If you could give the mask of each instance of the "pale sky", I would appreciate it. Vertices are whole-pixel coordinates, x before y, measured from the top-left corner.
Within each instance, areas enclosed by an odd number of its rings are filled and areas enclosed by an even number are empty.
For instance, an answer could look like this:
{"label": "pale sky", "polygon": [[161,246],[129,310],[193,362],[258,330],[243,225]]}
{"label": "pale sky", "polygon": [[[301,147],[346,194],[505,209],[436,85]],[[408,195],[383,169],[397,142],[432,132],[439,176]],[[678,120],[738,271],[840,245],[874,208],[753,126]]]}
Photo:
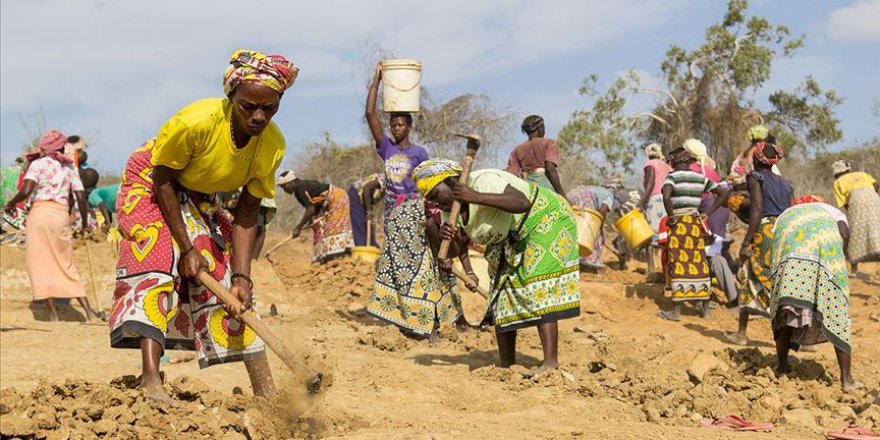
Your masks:
{"label": "pale sky", "polygon": [[[619,73],[635,67],[649,80],[659,74],[659,63],[670,43],[692,49],[702,42],[705,27],[722,19],[726,1],[672,0],[571,0],[549,1],[500,0],[419,2],[326,0],[318,3],[266,0],[259,2],[207,1],[39,0],[5,0],[0,3],[0,149],[5,165],[28,139],[23,121],[30,123],[40,111],[50,127],[91,140],[91,164],[100,170],[119,173],[128,155],[142,142],[155,135],[163,122],[190,101],[222,94],[221,77],[233,49],[246,48],[285,55],[302,68],[295,87],[287,92],[275,120],[286,136],[289,156],[327,130],[343,143],[367,141],[362,114],[369,47],[376,44],[403,58],[419,58],[424,64],[423,83],[435,97],[450,98],[465,93],[487,93],[499,107],[509,108],[520,116],[535,113],[543,115],[553,136],[575,110],[591,103],[576,92],[587,74],[600,74],[600,84],[607,84]],[[789,26],[795,35],[806,34],[806,45],[794,58],[778,60],[770,83],[753,97],[759,107],[767,108],[766,97],[772,90],[793,88],[810,72],[825,88],[835,88],[846,101],[837,112],[846,138],[835,149],[878,135],[880,126],[871,109],[880,89],[880,0],[834,1],[809,0],[797,1],[765,0],[753,2],[749,12]],[[518,123],[510,127],[511,140],[519,140]]]}

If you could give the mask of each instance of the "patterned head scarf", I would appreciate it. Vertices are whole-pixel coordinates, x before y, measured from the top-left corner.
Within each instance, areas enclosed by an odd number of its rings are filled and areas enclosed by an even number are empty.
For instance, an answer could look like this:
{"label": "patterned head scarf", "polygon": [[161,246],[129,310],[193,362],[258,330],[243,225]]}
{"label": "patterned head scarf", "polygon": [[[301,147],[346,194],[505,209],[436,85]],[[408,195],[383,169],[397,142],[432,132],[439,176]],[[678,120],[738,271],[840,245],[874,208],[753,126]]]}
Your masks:
{"label": "patterned head scarf", "polygon": [[645,154],[649,159],[654,158],[663,159],[665,158],[662,150],[662,146],[656,143],[652,143],[645,147]]}
{"label": "patterned head scarf", "polygon": [[531,115],[526,117],[522,123],[521,126],[522,131],[526,134],[530,134],[535,132],[539,129],[544,126],[544,120],[541,116],[537,115]]}
{"label": "patterned head scarf", "polygon": [[620,173],[615,173],[610,180],[606,183],[601,186],[611,189],[618,190],[624,187],[624,176]]}
{"label": "patterned head scarf", "polygon": [[293,85],[299,70],[297,66],[280,55],[268,55],[260,52],[248,50],[236,50],[232,55],[229,66],[225,72],[223,81],[224,93],[228,96],[234,91],[237,86],[243,83],[258,83],[273,89],[280,94]]}
{"label": "patterned head scarf", "polygon": [[[761,141],[756,144],[754,148],[754,159],[762,163],[767,165],[772,166],[779,162],[779,160],[783,158],[783,152],[782,148],[778,145],[774,143],[768,143]],[[775,150],[776,156],[775,158],[769,158],[765,156],[764,150],[766,146],[771,146]]]}
{"label": "patterned head scarf", "polygon": [[839,160],[834,162],[831,166],[833,175],[836,175],[845,173],[850,171],[853,169],[849,161],[843,160]]}
{"label": "patterned head scarf", "polygon": [[754,125],[748,129],[748,137],[750,142],[756,142],[765,139],[769,134],[769,130],[763,125]]}
{"label": "patterned head scarf", "polygon": [[420,194],[424,197],[440,183],[447,178],[460,175],[462,171],[461,166],[456,162],[446,159],[430,159],[423,162],[413,170],[413,179]]}
{"label": "patterned head scarf", "polygon": [[[72,158],[64,154],[63,150],[67,142],[67,137],[57,130],[50,130],[42,137],[38,145],[39,153],[45,156],[51,157],[64,164],[68,164],[73,162]],[[30,155],[29,160],[33,160],[32,155]]]}

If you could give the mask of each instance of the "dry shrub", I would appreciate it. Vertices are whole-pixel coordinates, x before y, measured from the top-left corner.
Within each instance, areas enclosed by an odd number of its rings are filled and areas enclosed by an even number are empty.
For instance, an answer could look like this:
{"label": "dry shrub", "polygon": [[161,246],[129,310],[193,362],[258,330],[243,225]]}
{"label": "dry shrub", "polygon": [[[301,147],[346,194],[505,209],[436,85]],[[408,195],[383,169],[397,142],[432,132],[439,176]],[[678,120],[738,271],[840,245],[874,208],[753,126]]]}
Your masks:
{"label": "dry shrub", "polygon": [[802,159],[798,157],[788,156],[780,163],[781,170],[786,179],[794,186],[796,196],[807,194],[818,195],[833,202],[833,187],[834,177],[831,171],[831,165],[835,160],[846,159],[852,163],[854,171],[863,171],[875,177],[880,179],[880,138],[865,143],[859,147],[843,150],[839,152],[821,154],[812,159]]}

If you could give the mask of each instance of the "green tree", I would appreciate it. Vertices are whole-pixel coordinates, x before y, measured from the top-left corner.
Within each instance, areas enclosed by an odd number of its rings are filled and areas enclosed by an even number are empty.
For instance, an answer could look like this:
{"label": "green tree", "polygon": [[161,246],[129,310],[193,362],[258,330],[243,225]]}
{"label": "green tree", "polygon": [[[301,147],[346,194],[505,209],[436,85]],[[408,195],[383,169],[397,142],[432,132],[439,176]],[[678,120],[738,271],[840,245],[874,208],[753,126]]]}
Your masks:
{"label": "green tree", "polygon": [[[768,104],[760,108],[754,101],[755,94],[771,78],[773,62],[780,57],[790,57],[803,45],[804,37],[792,37],[787,26],[771,24],[766,18],[748,15],[748,1],[731,0],[722,21],[707,27],[705,42],[691,51],[672,44],[659,68],[661,85],[654,87],[643,86],[635,70],[617,79],[600,95],[593,87],[597,80],[595,75],[588,76],[580,93],[592,100],[592,108],[576,111],[560,133],[560,144],[568,153],[584,156],[597,155],[615,167],[630,171],[641,146],[649,142],[658,142],[667,146],[677,146],[690,136],[704,141],[721,170],[727,169],[735,157],[747,144],[746,131],[751,124],[764,123],[783,140],[786,150],[794,149],[806,154],[822,152],[825,146],[843,138],[834,111],[843,100],[832,90],[826,91],[810,76],[794,91],[778,91],[771,94]],[[653,97],[654,105],[649,111],[630,113],[625,111],[627,103],[635,94]],[[597,172],[608,174],[609,166]]]}

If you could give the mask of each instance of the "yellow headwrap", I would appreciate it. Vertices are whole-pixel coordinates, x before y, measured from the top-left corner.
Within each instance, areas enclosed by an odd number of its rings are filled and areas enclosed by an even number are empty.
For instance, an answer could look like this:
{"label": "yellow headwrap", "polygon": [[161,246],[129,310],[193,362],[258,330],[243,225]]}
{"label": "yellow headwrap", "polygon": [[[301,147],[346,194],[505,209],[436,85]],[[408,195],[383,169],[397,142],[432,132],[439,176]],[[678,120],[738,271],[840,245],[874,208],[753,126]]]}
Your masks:
{"label": "yellow headwrap", "polygon": [[424,197],[440,183],[447,178],[460,175],[462,171],[461,166],[456,162],[446,159],[430,159],[423,162],[413,170],[413,179],[420,194]]}
{"label": "yellow headwrap", "polygon": [[769,130],[763,125],[758,124],[753,126],[748,129],[748,137],[750,142],[754,142],[762,140],[769,136]]}

